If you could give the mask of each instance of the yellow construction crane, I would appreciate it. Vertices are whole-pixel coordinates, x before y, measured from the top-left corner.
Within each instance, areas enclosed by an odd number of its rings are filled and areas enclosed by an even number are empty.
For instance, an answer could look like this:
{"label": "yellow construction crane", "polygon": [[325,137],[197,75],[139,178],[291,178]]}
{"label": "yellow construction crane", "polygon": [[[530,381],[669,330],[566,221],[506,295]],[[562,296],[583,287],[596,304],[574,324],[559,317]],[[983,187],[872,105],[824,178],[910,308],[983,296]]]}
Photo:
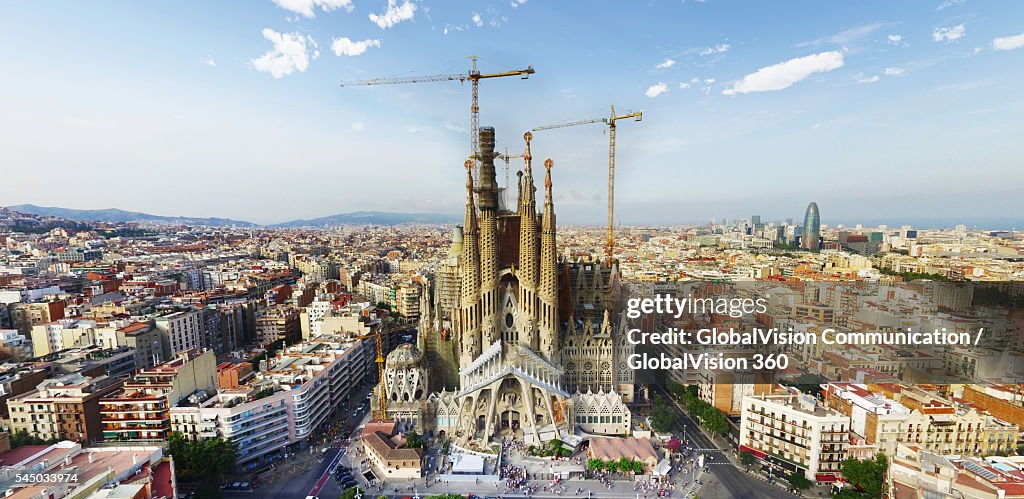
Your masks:
{"label": "yellow construction crane", "polygon": [[642,112],[629,113],[622,115],[616,115],[614,105],[612,105],[610,116],[606,118],[601,118],[562,123],[537,127],[532,130],[537,131],[596,123],[605,123],[609,128],[609,154],[608,177],[608,198],[607,233],[605,251],[609,264],[614,258],[614,190],[616,148],[616,122],[619,120],[633,118],[637,121],[642,121]]}
{"label": "yellow construction crane", "polygon": [[[507,71],[503,72],[482,74],[477,68],[477,56],[470,56],[473,65],[467,74],[446,74],[391,78],[379,78],[341,82],[340,87],[397,84],[420,83],[447,81],[458,81],[462,83],[468,80],[472,85],[471,116],[471,158],[477,160],[479,151],[479,101],[478,96],[479,90],[478,86],[480,80],[494,78],[519,76],[523,79],[528,79],[529,75],[536,73],[531,65],[524,69]],[[474,161],[473,175],[475,183],[479,184],[479,165],[478,161]]]}
{"label": "yellow construction crane", "polygon": [[373,334],[356,336],[355,339],[364,340],[374,337],[376,341],[376,357],[375,361],[377,365],[379,378],[378,393],[378,408],[373,416],[375,420],[384,421],[387,417],[387,392],[385,374],[385,358],[383,354],[383,336],[406,331],[414,327],[407,324],[403,324],[385,329],[379,326]]}

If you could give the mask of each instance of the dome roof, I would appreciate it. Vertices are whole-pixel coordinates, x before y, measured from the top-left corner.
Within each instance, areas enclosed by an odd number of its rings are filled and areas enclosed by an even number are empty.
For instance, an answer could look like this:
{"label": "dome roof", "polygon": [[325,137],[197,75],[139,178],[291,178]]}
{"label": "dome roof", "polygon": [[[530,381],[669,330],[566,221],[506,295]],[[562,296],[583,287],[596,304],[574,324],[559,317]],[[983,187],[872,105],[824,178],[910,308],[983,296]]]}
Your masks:
{"label": "dome roof", "polygon": [[400,345],[387,355],[386,364],[388,368],[396,368],[409,367],[418,365],[423,355],[415,348],[413,343],[405,343]]}

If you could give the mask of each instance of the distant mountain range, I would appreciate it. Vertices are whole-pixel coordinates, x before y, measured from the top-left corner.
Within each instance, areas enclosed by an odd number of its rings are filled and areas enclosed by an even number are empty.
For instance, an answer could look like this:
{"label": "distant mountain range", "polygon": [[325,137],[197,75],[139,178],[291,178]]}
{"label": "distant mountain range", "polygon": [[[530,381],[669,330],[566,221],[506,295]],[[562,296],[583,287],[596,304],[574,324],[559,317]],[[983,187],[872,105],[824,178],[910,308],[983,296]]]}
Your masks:
{"label": "distant mountain range", "polygon": [[[12,206],[7,206],[9,210],[32,215],[61,218],[67,220],[84,222],[127,223],[131,222],[161,225],[222,226],[257,227],[261,225],[250,222],[223,218],[202,218],[163,216],[117,209],[84,210],[55,207],[45,207],[27,204]],[[409,223],[434,224],[458,223],[459,217],[452,215],[424,213],[402,213],[359,211],[306,220],[300,219],[266,226],[273,228],[299,228],[304,227],[319,228],[352,225],[397,225]]]}
{"label": "distant mountain range", "polygon": [[397,225],[409,223],[430,224],[443,224],[458,223],[461,219],[455,215],[424,213],[401,213],[366,211],[359,211],[350,213],[339,214],[307,220],[300,219],[268,226],[273,228],[326,227],[352,225]]}
{"label": "distant mountain range", "polygon": [[84,210],[55,207],[43,207],[30,204],[8,206],[10,210],[29,214],[62,218],[75,221],[87,221],[111,223],[125,223],[132,222],[165,225],[220,226],[239,226],[254,227],[258,225],[250,222],[219,218],[201,218],[161,216],[137,212],[126,211],[114,208],[95,210]]}

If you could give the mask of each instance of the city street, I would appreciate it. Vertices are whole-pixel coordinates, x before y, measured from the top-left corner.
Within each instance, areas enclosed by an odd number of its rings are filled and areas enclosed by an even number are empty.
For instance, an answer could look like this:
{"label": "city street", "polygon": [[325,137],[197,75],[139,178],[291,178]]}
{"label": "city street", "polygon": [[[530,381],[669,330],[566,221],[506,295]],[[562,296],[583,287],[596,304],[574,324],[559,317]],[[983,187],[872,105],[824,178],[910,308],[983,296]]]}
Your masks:
{"label": "city street", "polygon": [[728,458],[732,451],[728,449],[723,451],[720,446],[712,441],[682,409],[666,390],[659,386],[657,388],[666,400],[670,401],[681,425],[685,427],[685,437],[689,442],[689,446],[695,449],[697,453],[705,454],[705,466],[711,470],[711,476],[698,495],[705,497],[762,498],[793,497],[795,496],[777,485],[769,484],[757,476],[746,472],[736,467]]}

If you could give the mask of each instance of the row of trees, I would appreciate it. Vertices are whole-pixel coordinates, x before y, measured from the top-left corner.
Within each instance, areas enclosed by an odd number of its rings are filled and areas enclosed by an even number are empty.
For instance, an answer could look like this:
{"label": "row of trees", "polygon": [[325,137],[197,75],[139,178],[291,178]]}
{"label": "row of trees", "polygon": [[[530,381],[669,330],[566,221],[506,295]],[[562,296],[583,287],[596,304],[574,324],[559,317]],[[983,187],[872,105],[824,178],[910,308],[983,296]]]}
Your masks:
{"label": "row of trees", "polygon": [[725,414],[713,406],[698,397],[696,386],[689,385],[682,394],[681,401],[685,405],[691,416],[696,417],[700,424],[712,432],[723,436],[728,434],[729,430],[729,425]]}
{"label": "row of trees", "polygon": [[29,433],[24,429],[10,435],[10,445],[12,449],[25,445],[53,445],[61,440],[56,438],[52,439],[43,439],[34,434]]}
{"label": "row of trees", "polygon": [[214,498],[219,497],[219,484],[223,476],[232,472],[239,456],[238,449],[233,442],[220,438],[214,438],[196,441],[189,440],[180,433],[173,432],[167,442],[169,454],[173,457],[177,476],[184,481],[197,481],[202,483],[197,493],[198,498]]}
{"label": "row of trees", "polygon": [[604,460],[597,458],[589,458],[587,462],[588,469],[595,471],[606,471],[611,473],[618,472],[629,473],[627,472],[642,473],[644,468],[643,462],[638,460],[634,460],[624,457],[615,460]]}
{"label": "row of trees", "polygon": [[859,460],[852,458],[845,460],[841,466],[841,473],[848,483],[858,488],[860,493],[849,487],[844,488],[836,497],[843,499],[863,499],[867,497],[871,499],[880,499],[883,495],[883,490],[885,482],[885,474],[888,469],[888,461],[884,454],[878,453],[873,460]]}

